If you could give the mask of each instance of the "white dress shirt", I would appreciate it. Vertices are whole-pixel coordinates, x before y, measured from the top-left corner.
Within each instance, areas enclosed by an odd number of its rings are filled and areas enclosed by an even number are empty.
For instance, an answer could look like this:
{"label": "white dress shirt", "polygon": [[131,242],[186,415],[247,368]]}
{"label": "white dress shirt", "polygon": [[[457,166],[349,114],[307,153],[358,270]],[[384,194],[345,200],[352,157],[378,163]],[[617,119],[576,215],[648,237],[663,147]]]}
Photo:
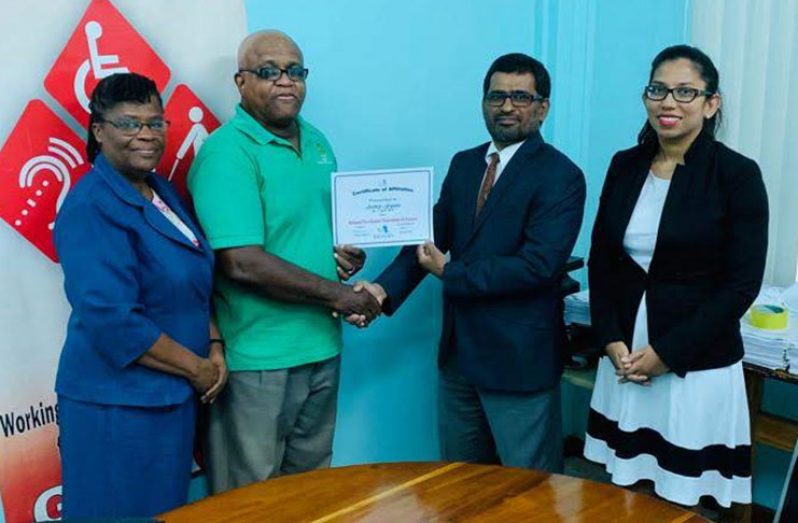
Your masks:
{"label": "white dress shirt", "polygon": [[[510,161],[519,148],[525,143],[525,140],[505,147],[501,150],[497,149],[495,142],[491,142],[485,156],[486,165],[490,164],[490,158],[491,154],[496,153],[499,155],[499,162],[496,171],[494,181],[494,185],[498,180],[505,167]],[[483,176],[483,182],[484,180],[484,174]]]}

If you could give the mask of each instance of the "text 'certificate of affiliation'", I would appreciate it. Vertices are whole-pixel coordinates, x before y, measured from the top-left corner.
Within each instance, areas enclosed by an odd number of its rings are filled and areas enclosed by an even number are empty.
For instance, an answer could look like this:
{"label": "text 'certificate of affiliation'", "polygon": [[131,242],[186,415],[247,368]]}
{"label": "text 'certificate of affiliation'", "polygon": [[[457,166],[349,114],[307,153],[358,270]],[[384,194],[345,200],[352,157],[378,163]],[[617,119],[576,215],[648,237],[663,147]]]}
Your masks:
{"label": "text 'certificate of affiliation'", "polygon": [[336,172],[332,174],[332,192],[333,232],[335,245],[348,244],[364,247],[414,245],[433,239],[432,202],[432,188],[433,168],[428,167],[409,169],[348,172]]}

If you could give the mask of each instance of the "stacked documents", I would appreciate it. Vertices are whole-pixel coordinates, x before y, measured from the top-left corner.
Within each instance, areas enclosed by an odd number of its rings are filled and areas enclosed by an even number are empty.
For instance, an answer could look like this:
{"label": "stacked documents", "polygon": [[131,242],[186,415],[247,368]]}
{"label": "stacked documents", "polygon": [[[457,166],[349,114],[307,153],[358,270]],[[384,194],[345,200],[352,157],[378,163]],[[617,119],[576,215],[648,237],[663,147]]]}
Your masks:
{"label": "stacked documents", "polygon": [[589,294],[588,289],[580,292],[570,295],[565,298],[564,317],[564,321],[566,325],[576,324],[579,325],[590,325]]}
{"label": "stacked documents", "polygon": [[794,373],[798,373],[798,309],[790,299],[798,287],[794,286],[787,289],[779,287],[764,285],[755,302],[756,305],[773,305],[784,306],[788,313],[788,323],[786,329],[778,330],[764,330],[753,327],[750,323],[750,312],[741,319],[741,328],[745,349],[744,361],[767,368],[789,370]]}
{"label": "stacked documents", "polygon": [[[741,332],[745,348],[744,361],[756,365],[771,369],[783,369],[798,374],[798,284],[787,288],[764,285],[754,304],[784,306],[787,310],[789,315],[787,328],[782,330],[764,330],[753,327],[749,322],[748,312],[741,320]],[[589,298],[589,290],[566,296],[564,318],[566,324],[590,325]]]}

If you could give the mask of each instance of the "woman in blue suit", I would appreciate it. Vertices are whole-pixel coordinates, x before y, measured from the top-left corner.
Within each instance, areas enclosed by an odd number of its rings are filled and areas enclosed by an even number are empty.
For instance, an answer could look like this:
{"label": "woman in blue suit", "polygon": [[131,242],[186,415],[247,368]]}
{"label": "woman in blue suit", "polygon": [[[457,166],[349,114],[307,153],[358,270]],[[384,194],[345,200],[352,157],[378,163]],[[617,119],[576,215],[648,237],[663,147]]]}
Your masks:
{"label": "woman in blue suit", "polygon": [[197,394],[203,402],[212,401],[226,382],[223,345],[209,315],[214,253],[184,209],[172,185],[152,172],[163,154],[166,126],[161,98],[153,81],[137,74],[117,74],[101,80],[92,94],[87,154],[94,165],[68,195],[57,217],[54,239],[65,277],[65,290],[72,309],[55,385],[58,396],[63,484],[63,516],[67,518],[100,517],[148,517],[186,503],[190,478]]}

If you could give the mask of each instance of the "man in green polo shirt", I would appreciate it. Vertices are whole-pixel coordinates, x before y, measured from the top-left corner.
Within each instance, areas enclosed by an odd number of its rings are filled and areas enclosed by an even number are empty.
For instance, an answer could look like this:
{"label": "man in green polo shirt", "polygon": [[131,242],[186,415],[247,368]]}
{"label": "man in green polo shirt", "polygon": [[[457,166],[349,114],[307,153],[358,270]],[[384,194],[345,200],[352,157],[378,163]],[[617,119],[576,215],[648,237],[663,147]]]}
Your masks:
{"label": "man in green polo shirt", "polygon": [[337,279],[349,276],[361,267],[366,257],[361,250],[346,246],[332,249],[330,193],[330,173],[336,169],[335,155],[323,134],[298,116],[305,97],[307,71],[300,49],[286,34],[265,30],[246,37],[239,49],[235,81],[242,99],[234,117],[207,139],[192,166],[188,182],[199,220],[217,256],[217,278],[214,304],[217,321],[227,347],[228,385],[212,408],[208,441],[208,468],[211,490],[215,493],[274,476],[329,466],[336,410],[341,342],[340,322],[332,312],[366,323],[379,314],[379,304],[368,292],[357,292]]}

